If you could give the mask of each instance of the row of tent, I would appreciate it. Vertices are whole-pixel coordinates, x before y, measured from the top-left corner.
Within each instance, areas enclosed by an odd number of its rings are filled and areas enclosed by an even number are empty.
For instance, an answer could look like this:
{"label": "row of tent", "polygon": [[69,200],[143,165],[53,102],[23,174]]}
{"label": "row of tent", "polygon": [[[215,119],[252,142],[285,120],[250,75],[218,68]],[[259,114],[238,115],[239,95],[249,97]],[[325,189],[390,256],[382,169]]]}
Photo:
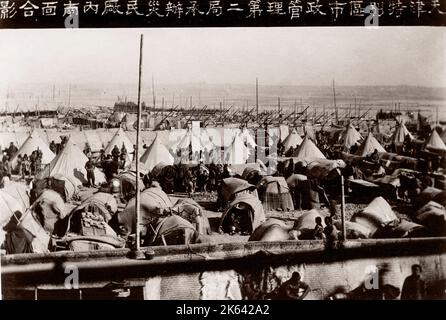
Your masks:
{"label": "row of tent", "polygon": [[[30,155],[35,149],[40,149],[42,153],[42,164],[45,165],[44,169],[38,174],[37,178],[40,179],[56,175],[60,175],[68,177],[79,185],[86,183],[86,171],[84,166],[88,159],[76,141],[70,138],[66,145],[57,156],[51,151],[48,145],[40,135],[38,131],[34,131],[28,137],[21,146],[12,160],[13,167],[17,164],[19,155]],[[144,169],[148,171],[152,170],[157,164],[163,163],[169,165],[174,164],[174,159],[171,153],[165,144],[161,142],[161,138],[157,135],[148,148],[145,149],[140,158]],[[247,152],[241,135],[236,135],[226,152],[233,163],[245,163]],[[119,147],[125,145],[128,152],[133,152],[133,144],[126,132],[120,129],[114,135],[105,150],[106,155],[110,153],[115,145]],[[101,183],[105,182],[105,175],[96,167],[95,174],[96,183]],[[181,140],[193,133],[188,132]]]}
{"label": "row of tent", "polygon": [[[85,182],[86,173],[84,167],[88,159],[81,150],[86,141],[79,142],[71,136],[67,147],[56,156],[49,148],[48,144],[38,131],[33,131],[23,143],[12,161],[13,166],[17,165],[18,155],[30,154],[37,149],[42,150],[42,164],[47,166],[39,175],[44,177],[59,173],[77,179],[81,183]],[[209,135],[203,134],[197,134],[192,130],[187,130],[172,144],[167,144],[162,141],[166,131],[158,131],[148,147],[144,150],[140,149],[141,155],[140,159],[145,169],[149,171],[162,162],[167,165],[175,164],[173,155],[178,149],[188,150],[191,146],[193,152],[194,146],[198,151],[209,150],[218,150],[217,155],[220,158],[220,148],[214,145]],[[234,133],[222,141],[231,140],[230,144],[224,149],[223,156],[224,163],[231,164],[245,164],[253,151],[256,144],[248,130],[235,129],[230,132]],[[291,146],[297,148],[291,157],[298,160],[325,159],[324,155],[309,137],[307,134],[303,140],[294,129],[283,141],[286,150]],[[124,130],[118,129],[113,135],[105,148],[105,154],[110,154],[114,146],[121,148],[123,144],[129,153],[133,152],[133,141]],[[362,141],[355,155],[364,157],[376,151],[381,152],[387,152],[370,132],[366,139]],[[345,131],[342,140],[346,144],[352,145],[360,142],[362,138],[353,126],[349,125]],[[427,143],[427,147],[436,150],[446,151],[446,146],[436,131],[434,129]],[[408,132],[403,123],[394,135],[400,138]],[[96,180],[99,184],[104,181],[103,174],[98,170]]]}
{"label": "row of tent", "polygon": [[[365,140],[361,135],[350,123],[346,129],[342,130],[339,135],[339,141],[343,149],[350,150],[352,146],[357,145],[358,149],[356,150],[355,155],[364,157],[371,154],[376,150],[379,152],[387,152],[370,131]],[[282,142],[285,153],[292,148],[299,148],[293,153],[292,157],[299,159],[312,158],[325,158],[318,148],[308,139],[309,135],[303,140],[296,130],[293,130]],[[390,142],[396,146],[402,146],[408,136],[410,140],[416,140],[401,121],[397,126],[394,132],[390,138]],[[434,129],[431,134],[425,145],[426,149],[441,152],[446,151],[446,144],[435,129]]]}

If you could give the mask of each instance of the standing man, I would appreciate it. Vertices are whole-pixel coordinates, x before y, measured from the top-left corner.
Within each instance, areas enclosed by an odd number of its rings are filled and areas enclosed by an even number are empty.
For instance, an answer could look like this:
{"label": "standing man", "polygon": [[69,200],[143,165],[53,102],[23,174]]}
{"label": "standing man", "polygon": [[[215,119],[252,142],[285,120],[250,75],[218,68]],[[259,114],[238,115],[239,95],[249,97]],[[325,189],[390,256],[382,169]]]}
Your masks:
{"label": "standing man", "polygon": [[95,166],[94,162],[90,156],[89,159],[86,163],[85,166],[87,173],[88,186],[90,187],[94,187],[95,185],[95,179],[94,172]]}
{"label": "standing man", "polygon": [[402,289],[401,300],[422,300],[426,298],[426,289],[424,280],[421,279],[422,267],[418,264],[416,264],[411,266],[412,274],[405,279]]}
{"label": "standing man", "polygon": [[6,154],[3,164],[4,175],[8,177],[11,181],[12,167],[10,157],[7,155]]}
{"label": "standing man", "polygon": [[30,172],[30,162],[29,162],[27,154],[26,153],[23,157],[21,164],[21,172],[22,178],[24,181],[26,177]]}

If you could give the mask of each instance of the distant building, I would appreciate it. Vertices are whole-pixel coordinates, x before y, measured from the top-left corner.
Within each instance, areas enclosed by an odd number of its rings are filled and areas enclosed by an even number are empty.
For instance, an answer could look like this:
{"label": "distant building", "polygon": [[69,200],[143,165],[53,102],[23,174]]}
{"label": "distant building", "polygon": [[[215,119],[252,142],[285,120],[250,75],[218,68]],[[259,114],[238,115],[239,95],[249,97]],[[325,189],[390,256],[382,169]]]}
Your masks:
{"label": "distant building", "polygon": [[[133,113],[137,113],[137,104],[131,101],[119,101],[114,103],[114,111],[118,112]],[[145,110],[146,106],[144,102],[141,103],[142,110]]]}

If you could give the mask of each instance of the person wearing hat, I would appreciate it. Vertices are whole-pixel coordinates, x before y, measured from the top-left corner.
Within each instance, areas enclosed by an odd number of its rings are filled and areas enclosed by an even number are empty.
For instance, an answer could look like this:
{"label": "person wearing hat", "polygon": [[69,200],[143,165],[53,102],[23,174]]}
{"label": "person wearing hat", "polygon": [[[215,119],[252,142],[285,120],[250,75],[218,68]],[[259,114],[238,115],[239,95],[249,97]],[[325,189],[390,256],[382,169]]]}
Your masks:
{"label": "person wearing hat", "polygon": [[424,280],[423,281],[421,277],[422,269],[419,264],[415,264],[411,266],[412,274],[405,279],[402,289],[401,300],[421,300],[425,299],[426,295],[426,288]]}
{"label": "person wearing hat", "polygon": [[91,155],[88,159],[88,160],[85,165],[85,170],[86,168],[87,174],[88,186],[90,187],[94,187],[95,185],[95,177],[94,173],[95,167],[94,160],[93,162]]}

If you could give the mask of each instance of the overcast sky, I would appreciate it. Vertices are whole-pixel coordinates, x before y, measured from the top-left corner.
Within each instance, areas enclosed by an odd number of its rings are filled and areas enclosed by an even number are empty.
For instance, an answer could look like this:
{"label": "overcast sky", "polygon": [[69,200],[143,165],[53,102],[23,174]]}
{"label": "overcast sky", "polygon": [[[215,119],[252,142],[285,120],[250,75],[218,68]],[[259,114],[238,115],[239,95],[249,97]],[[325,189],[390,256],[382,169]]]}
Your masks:
{"label": "overcast sky", "polygon": [[100,83],[133,83],[137,81],[139,34],[144,33],[144,72],[145,82],[149,82],[153,73],[158,84],[176,84],[192,82],[225,83],[253,83],[258,76],[262,84],[295,85],[330,85],[333,77],[339,85],[397,85],[446,86],[446,28],[420,27],[383,27],[376,29],[335,27],[337,28],[241,28],[155,29],[111,29],[9,30],[0,30],[0,82],[2,86],[16,82],[71,83],[95,82]]}

